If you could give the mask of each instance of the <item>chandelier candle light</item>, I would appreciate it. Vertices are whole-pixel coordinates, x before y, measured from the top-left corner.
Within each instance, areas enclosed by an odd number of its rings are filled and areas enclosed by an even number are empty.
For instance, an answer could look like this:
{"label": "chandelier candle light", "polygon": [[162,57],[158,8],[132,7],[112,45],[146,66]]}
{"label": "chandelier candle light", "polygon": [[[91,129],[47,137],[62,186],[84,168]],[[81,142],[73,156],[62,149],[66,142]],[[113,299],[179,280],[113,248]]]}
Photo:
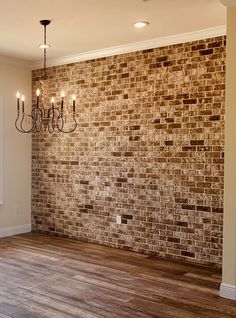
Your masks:
{"label": "chandelier candle light", "polygon": [[[56,132],[68,133],[73,132],[77,128],[77,124],[75,108],[75,103],[76,97],[74,93],[72,96],[72,117],[66,125],[66,118],[64,108],[64,99],[65,95],[63,91],[61,93],[61,107],[55,107],[55,100],[53,96],[51,99],[51,104],[46,109],[43,100],[40,104],[40,89],[36,89],[36,105],[32,105],[32,109],[30,114],[25,113],[25,99],[23,94],[21,97],[21,108],[20,105],[20,94],[18,91],[16,96],[17,100],[17,117],[15,121],[15,126],[18,131],[22,133],[41,132],[43,131],[51,133]],[[43,82],[47,81],[46,66],[46,51],[49,46],[46,41],[46,27],[50,24],[51,20],[41,20],[40,22],[44,27],[44,44],[40,45],[40,48],[43,48],[44,52],[44,71]],[[43,90],[43,94],[48,93]]]}

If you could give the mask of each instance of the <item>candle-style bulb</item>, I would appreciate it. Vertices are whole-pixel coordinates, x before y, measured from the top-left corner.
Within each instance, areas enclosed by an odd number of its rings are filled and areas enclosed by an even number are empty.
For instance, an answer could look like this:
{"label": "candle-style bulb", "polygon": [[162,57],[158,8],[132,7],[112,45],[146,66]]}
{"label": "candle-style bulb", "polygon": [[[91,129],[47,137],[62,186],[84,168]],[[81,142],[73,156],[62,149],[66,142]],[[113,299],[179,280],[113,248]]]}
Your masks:
{"label": "candle-style bulb", "polygon": [[61,94],[61,111],[63,111],[64,105],[64,91],[62,91]]}
{"label": "candle-style bulb", "polygon": [[24,101],[25,99],[23,94],[21,98],[22,102],[22,112],[24,115]]}
{"label": "candle-style bulb", "polygon": [[74,93],[72,97],[73,101],[73,113],[75,113],[75,101],[76,97]]}
{"label": "candle-style bulb", "polygon": [[40,91],[38,88],[36,91],[37,100],[36,101],[36,106],[38,110],[39,107],[39,99]]}
{"label": "candle-style bulb", "polygon": [[19,114],[20,108],[20,94],[18,90],[16,95],[17,99],[17,111]]}
{"label": "candle-style bulb", "polygon": [[52,111],[53,121],[54,119],[54,97],[51,98]]}

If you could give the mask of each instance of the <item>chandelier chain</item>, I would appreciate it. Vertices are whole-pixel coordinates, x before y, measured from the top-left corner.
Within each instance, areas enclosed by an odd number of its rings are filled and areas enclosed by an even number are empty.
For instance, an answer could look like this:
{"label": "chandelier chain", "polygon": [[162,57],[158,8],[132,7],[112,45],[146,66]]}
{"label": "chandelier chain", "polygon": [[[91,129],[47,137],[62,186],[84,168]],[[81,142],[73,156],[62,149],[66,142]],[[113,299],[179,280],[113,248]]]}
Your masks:
{"label": "chandelier chain", "polygon": [[45,81],[47,79],[46,68],[46,55],[47,51],[46,44],[47,46],[46,37],[46,25],[44,25],[44,77]]}

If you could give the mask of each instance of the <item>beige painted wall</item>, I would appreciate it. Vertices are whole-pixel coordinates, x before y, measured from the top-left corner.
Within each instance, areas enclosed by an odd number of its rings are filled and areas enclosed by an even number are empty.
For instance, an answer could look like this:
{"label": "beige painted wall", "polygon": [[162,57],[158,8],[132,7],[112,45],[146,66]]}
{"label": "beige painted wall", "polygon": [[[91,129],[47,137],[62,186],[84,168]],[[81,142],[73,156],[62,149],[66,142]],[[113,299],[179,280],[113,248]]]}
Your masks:
{"label": "beige painted wall", "polygon": [[226,104],[225,127],[225,184],[224,207],[224,230],[223,253],[223,272],[222,283],[235,287],[236,285],[236,6],[228,8],[227,27],[227,35],[226,82]]}
{"label": "beige painted wall", "polygon": [[2,119],[3,143],[3,205],[0,205],[0,233],[1,229],[13,227],[31,223],[31,135],[18,133],[15,128],[14,124],[16,113],[16,91],[18,90],[25,93],[27,103],[29,108],[29,102],[31,99],[31,71],[23,67],[7,64],[0,61],[0,97],[2,97],[3,121]]}

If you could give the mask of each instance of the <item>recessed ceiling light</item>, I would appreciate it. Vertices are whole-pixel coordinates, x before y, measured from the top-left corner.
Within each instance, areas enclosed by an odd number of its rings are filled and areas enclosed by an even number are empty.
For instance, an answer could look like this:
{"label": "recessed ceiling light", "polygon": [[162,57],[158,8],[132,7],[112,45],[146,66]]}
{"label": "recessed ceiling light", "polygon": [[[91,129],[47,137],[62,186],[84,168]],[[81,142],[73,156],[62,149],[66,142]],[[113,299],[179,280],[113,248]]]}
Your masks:
{"label": "recessed ceiling light", "polygon": [[136,22],[134,25],[134,27],[139,28],[143,28],[149,25],[149,22],[145,21],[138,21],[140,22]]}

